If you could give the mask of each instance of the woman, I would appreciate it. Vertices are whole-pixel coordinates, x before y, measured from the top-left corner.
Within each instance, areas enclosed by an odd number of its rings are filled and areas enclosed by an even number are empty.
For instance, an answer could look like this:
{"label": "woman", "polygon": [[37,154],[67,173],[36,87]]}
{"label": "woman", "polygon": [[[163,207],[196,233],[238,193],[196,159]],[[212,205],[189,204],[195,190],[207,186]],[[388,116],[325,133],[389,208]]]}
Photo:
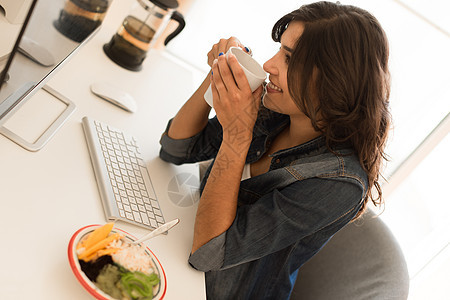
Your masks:
{"label": "woman", "polygon": [[[378,181],[390,119],[388,108],[389,89],[388,46],[385,34],[378,22],[371,14],[359,8],[326,2],[320,2],[303,6],[281,18],[275,25],[272,32],[273,41],[280,42],[280,49],[263,67],[269,75],[269,82],[252,93],[237,60],[232,55],[227,62],[222,54],[231,46],[245,47],[235,38],[219,41],[208,54],[208,62],[212,68],[211,74],[169,123],[161,139],[161,159],[178,164],[214,159],[202,183],[202,191],[195,222],[193,246],[189,262],[195,268],[205,272],[207,297],[211,299],[288,299],[299,268],[310,258],[342,227],[362,214],[368,202],[381,203],[381,189]],[[211,83],[216,117],[208,121],[210,109],[202,96]]]}

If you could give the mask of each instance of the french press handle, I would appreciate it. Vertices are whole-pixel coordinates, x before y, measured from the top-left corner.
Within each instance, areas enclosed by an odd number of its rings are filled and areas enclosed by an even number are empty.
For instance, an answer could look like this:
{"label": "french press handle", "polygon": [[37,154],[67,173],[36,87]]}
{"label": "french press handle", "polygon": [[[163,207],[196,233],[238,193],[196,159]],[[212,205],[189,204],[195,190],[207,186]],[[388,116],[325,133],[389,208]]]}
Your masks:
{"label": "french press handle", "polygon": [[178,27],[169,35],[167,37],[164,42],[164,45],[167,45],[169,41],[173,39],[176,36],[184,29],[185,25],[185,21],[183,15],[177,11],[174,11],[171,17],[171,19],[177,22],[178,22]]}

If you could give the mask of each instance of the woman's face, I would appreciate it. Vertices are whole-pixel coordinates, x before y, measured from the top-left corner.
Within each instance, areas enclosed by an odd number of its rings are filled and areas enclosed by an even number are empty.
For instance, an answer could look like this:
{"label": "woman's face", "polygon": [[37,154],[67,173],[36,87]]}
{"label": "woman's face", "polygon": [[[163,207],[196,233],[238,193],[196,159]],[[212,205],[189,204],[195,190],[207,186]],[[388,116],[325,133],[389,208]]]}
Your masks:
{"label": "woman's face", "polygon": [[263,65],[264,70],[269,74],[269,82],[266,86],[266,92],[263,99],[263,105],[270,110],[280,113],[290,115],[299,114],[303,114],[296,105],[289,92],[287,80],[287,73],[289,61],[293,50],[299,37],[303,33],[304,27],[302,22],[295,21],[290,23],[281,38],[281,46],[279,51]]}

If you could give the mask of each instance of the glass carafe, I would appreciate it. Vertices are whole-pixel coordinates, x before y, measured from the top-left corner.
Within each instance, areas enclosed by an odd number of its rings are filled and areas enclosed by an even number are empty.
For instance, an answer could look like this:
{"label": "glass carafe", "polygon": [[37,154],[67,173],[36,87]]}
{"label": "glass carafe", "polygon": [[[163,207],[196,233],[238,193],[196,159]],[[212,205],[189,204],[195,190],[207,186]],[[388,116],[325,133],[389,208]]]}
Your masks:
{"label": "glass carafe", "polygon": [[129,70],[136,71],[140,70],[148,51],[153,45],[171,20],[178,22],[178,26],[165,40],[164,45],[167,45],[168,42],[182,31],[185,25],[184,17],[177,11],[178,3],[176,0],[137,0],[137,1],[127,17],[123,21],[118,31],[112,38],[109,43],[105,44],[103,48],[109,58],[119,65]]}
{"label": "glass carafe", "polygon": [[60,12],[58,19],[54,21],[54,25],[57,30],[67,37],[77,42],[81,42],[98,27],[100,26],[112,1],[113,0],[66,0],[64,7]]}

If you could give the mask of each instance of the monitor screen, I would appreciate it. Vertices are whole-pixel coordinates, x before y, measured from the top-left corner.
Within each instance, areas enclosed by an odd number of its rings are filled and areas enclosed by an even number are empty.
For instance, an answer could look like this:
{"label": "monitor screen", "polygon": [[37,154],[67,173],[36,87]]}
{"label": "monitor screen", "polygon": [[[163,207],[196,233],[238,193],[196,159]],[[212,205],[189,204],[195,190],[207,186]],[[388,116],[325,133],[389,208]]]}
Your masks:
{"label": "monitor screen", "polygon": [[[112,0],[32,0],[27,8],[28,13],[20,30],[6,64],[0,74],[0,123],[13,111],[20,106],[21,102],[25,101],[39,89],[43,87],[53,73],[68,60],[80,46],[92,37],[99,27]],[[4,16],[0,16],[3,23],[8,25]],[[8,26],[2,26],[0,30],[7,30]]]}

